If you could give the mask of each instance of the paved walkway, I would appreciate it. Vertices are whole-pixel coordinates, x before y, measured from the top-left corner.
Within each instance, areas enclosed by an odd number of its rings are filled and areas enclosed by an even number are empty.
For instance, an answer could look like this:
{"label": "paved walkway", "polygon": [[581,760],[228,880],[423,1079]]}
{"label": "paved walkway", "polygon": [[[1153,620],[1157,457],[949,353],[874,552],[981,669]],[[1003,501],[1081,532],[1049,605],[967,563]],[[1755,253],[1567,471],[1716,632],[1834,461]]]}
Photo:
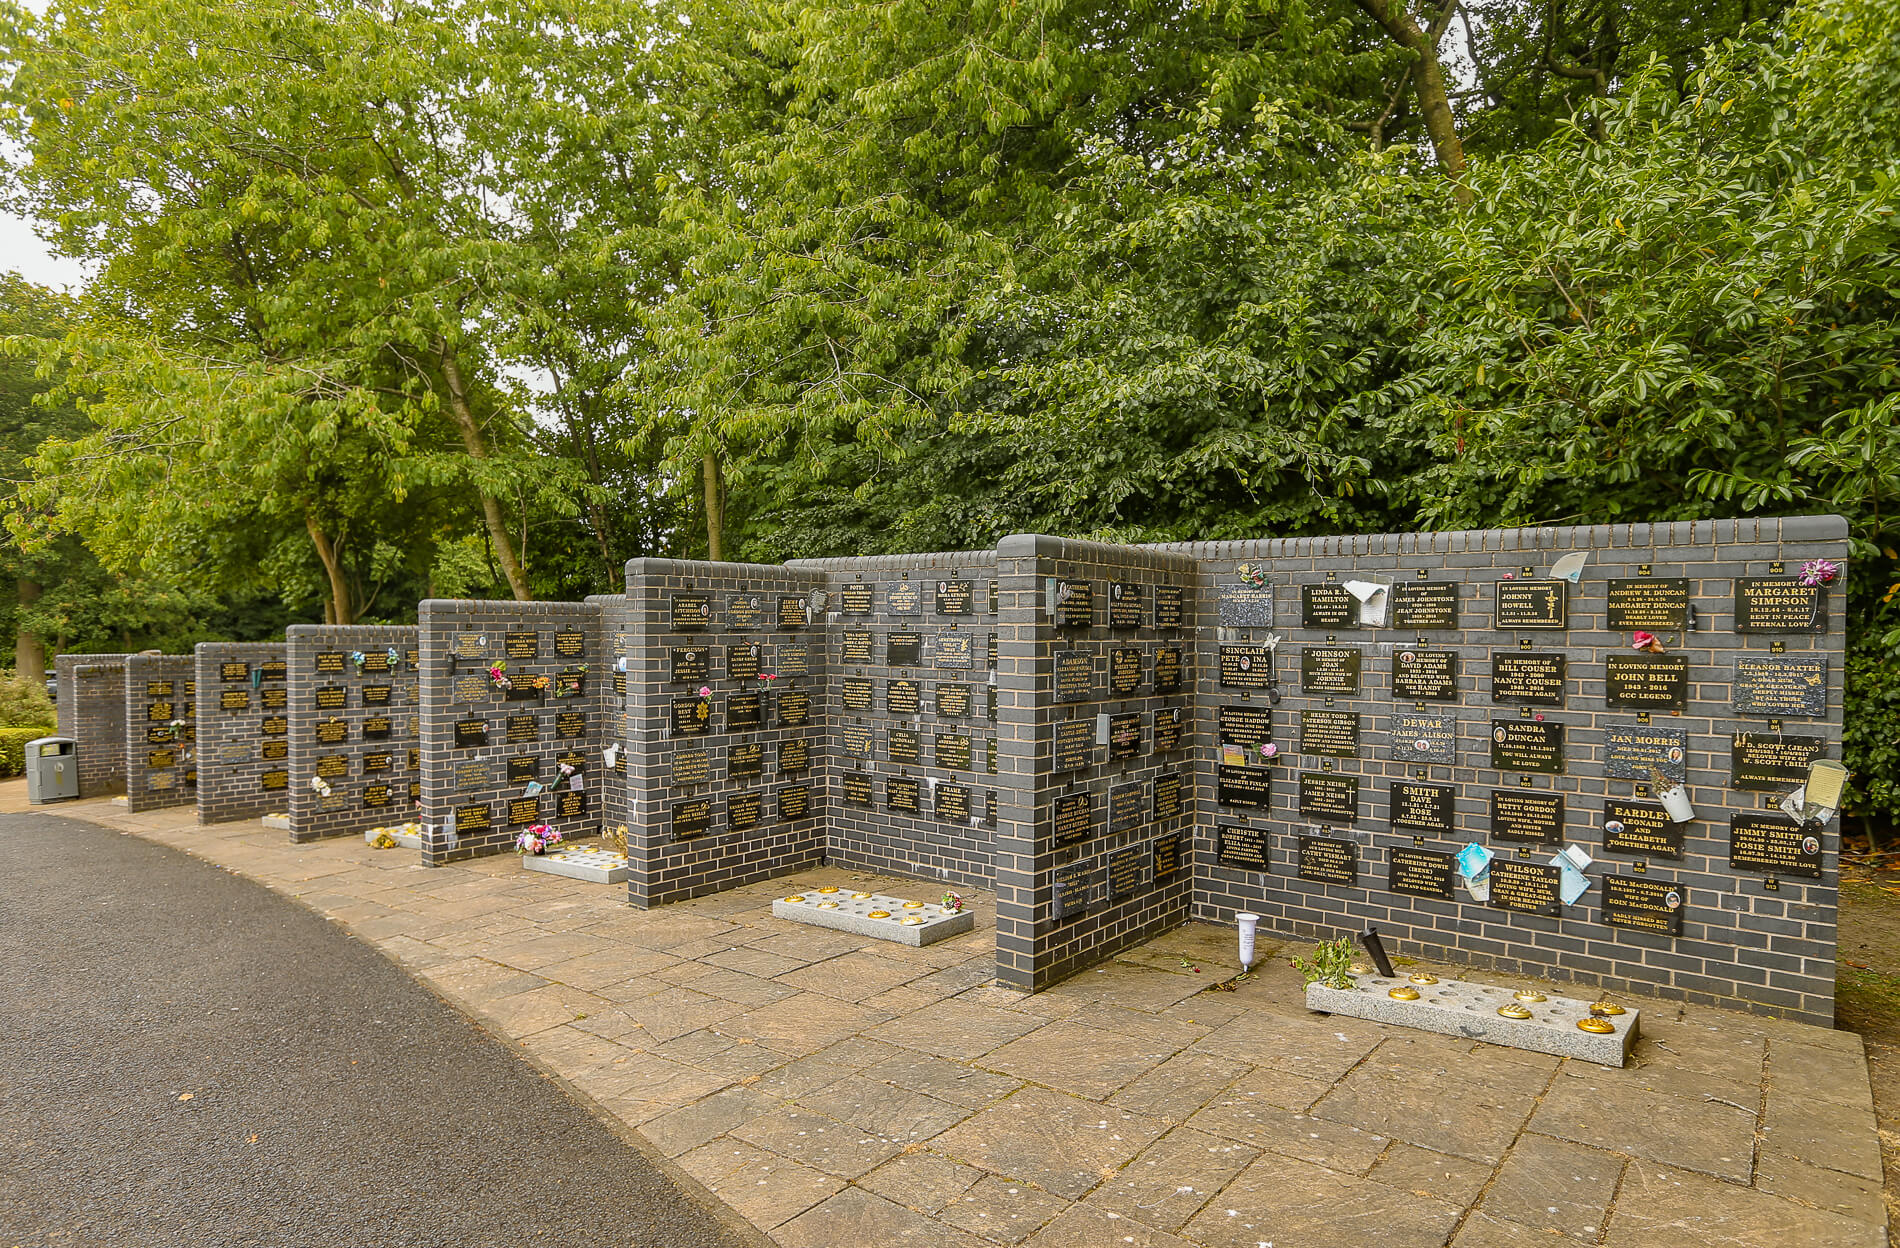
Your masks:
{"label": "paved walkway", "polygon": [[1031,998],[993,985],[988,898],[978,898],[978,930],[917,951],[772,919],[770,899],[828,881],[928,897],[933,885],[821,870],[650,912],[628,909],[622,891],[522,871],[512,856],[424,870],[409,851],[369,851],[359,838],[297,847],[252,823],[199,829],[188,810],[133,815],[90,801],[57,808],[182,848],[297,898],[378,948],[623,1123],[784,1248],[866,1245],[1184,1248],[1522,1248],[1575,1242],[1615,1248],[1885,1246],[1880,1157],[1864,1055],[1854,1034],[1648,1001],[1635,1062],[1621,1071],[1305,1012],[1296,975],[1277,957],[1234,993],[1205,991],[1234,972],[1231,931],[1190,925]]}

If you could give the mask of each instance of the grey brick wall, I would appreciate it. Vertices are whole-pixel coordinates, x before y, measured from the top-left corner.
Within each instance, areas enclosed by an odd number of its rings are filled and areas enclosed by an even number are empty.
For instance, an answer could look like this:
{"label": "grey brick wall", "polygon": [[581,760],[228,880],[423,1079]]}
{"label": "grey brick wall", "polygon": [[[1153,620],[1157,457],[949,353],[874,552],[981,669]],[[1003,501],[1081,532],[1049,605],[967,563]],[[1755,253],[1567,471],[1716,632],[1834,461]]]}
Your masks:
{"label": "grey brick wall", "polygon": [[58,734],[76,739],[80,796],[90,798],[123,792],[126,784],[126,701],[125,654],[63,654],[56,657]]}
{"label": "grey brick wall", "polygon": [[[420,795],[419,743],[420,711],[416,696],[416,628],[404,626],[292,625],[286,632],[286,661],[288,669],[289,807],[292,841],[302,842],[410,820]],[[276,776],[267,769],[264,785],[267,796],[275,791]],[[310,780],[320,777],[331,787],[327,795],[312,788]],[[366,656],[361,671],[351,657],[358,651]],[[266,732],[278,727],[273,723],[260,726]]]}
{"label": "grey brick wall", "polygon": [[[603,765],[600,748],[606,702],[601,691],[611,685],[600,603],[428,600],[420,606],[422,814],[425,829],[423,861],[430,865],[508,851],[523,828],[545,821],[571,841],[595,835],[600,829]],[[511,690],[494,685],[487,671],[493,661],[504,660]],[[454,811],[457,842],[452,848],[442,831]],[[479,728],[485,742],[457,734]],[[577,679],[579,693],[556,695]],[[544,791],[526,792],[535,783]]]}
{"label": "grey brick wall", "polygon": [[134,812],[194,803],[196,779],[195,660],[189,655],[130,655],[125,662],[125,772],[128,809]]}
{"label": "grey brick wall", "polygon": [[[267,737],[263,731],[265,719],[287,716],[289,705],[287,646],[280,642],[238,643],[210,642],[195,647],[198,774],[196,793],[198,823],[206,825],[252,818],[269,813],[288,812],[289,731]],[[271,791],[264,787],[263,776],[272,772],[282,773],[285,783]]]}

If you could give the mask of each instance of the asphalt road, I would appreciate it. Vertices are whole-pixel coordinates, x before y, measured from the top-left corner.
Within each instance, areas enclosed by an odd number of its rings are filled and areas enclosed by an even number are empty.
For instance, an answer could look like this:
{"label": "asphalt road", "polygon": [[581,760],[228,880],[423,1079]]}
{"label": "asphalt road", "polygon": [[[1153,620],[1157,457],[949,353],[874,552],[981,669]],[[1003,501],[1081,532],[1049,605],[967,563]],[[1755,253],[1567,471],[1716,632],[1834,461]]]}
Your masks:
{"label": "asphalt road", "polygon": [[187,855],[93,825],[30,813],[0,819],[0,1248],[269,1245],[273,1248],[380,1248],[384,1246],[725,1248],[759,1241],[729,1230],[551,1082],[375,952],[302,907]]}

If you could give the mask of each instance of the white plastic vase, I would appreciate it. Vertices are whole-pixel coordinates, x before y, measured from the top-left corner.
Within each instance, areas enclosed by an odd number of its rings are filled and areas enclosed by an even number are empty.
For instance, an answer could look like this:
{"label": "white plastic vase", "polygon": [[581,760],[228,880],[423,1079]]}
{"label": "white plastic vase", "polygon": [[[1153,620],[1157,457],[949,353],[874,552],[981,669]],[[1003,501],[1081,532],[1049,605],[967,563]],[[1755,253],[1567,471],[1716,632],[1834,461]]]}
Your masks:
{"label": "white plastic vase", "polygon": [[1255,956],[1255,943],[1259,915],[1241,911],[1235,915],[1238,927],[1239,959],[1243,971],[1250,969]]}
{"label": "white plastic vase", "polygon": [[1695,818],[1695,812],[1686,786],[1678,784],[1660,792],[1658,796],[1671,820],[1677,823],[1689,822]]}

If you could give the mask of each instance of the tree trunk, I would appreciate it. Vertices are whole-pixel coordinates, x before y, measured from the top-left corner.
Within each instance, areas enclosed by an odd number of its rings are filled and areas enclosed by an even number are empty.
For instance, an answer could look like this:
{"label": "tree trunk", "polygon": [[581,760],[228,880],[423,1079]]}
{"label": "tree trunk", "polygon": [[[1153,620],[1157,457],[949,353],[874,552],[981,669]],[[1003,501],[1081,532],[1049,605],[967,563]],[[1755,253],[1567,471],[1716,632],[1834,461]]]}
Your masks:
{"label": "tree trunk", "polygon": [[1461,140],[1449,102],[1444,73],[1437,46],[1444,26],[1436,24],[1429,30],[1420,27],[1405,7],[1405,0],[1358,0],[1359,6],[1379,24],[1393,41],[1415,52],[1411,75],[1414,92],[1440,167],[1453,182],[1455,198],[1462,204],[1471,203],[1472,195],[1462,178],[1466,165]]}
{"label": "tree trunk", "polygon": [[[473,416],[466,386],[455,354],[440,342],[438,348],[445,381],[448,387],[450,412],[461,433],[466,451],[475,460],[488,460],[490,455],[479,427]],[[489,539],[516,601],[532,601],[532,596],[498,501],[485,490],[478,490]]]}
{"label": "tree trunk", "polygon": [[326,612],[327,622],[336,625],[354,624],[357,620],[348,579],[332,541],[319,525],[314,517],[306,513],[306,526],[317,554],[324,567],[331,590]]}
{"label": "tree trunk", "polygon": [[702,456],[704,500],[708,537],[708,556],[711,561],[723,561],[723,544],[722,535],[724,520],[723,485],[720,466],[716,454],[709,451]]}
{"label": "tree trunk", "polygon": [[[18,627],[16,635],[16,675],[37,685],[45,683],[45,649],[41,639],[22,624]],[[39,600],[42,593],[42,585],[23,575],[16,580],[17,602],[20,608],[26,608]]]}

